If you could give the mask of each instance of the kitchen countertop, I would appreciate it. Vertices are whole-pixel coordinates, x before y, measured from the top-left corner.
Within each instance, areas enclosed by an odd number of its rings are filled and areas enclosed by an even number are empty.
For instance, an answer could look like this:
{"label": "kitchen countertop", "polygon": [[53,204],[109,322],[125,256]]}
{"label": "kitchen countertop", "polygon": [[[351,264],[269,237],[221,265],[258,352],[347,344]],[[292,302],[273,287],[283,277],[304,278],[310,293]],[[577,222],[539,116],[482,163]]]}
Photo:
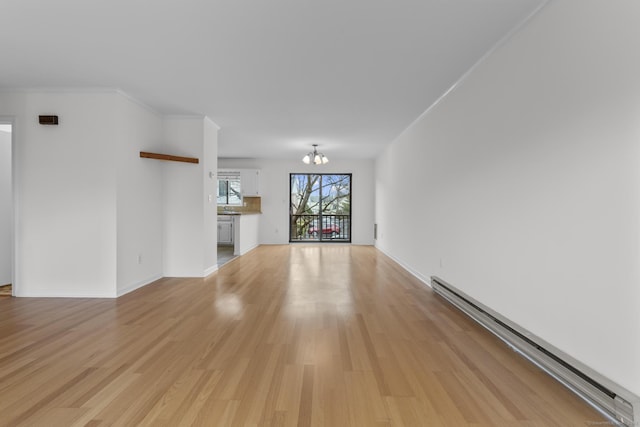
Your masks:
{"label": "kitchen countertop", "polygon": [[240,215],[250,215],[261,214],[261,212],[251,212],[231,211],[221,211],[223,212],[218,212],[218,215],[220,215],[235,216]]}

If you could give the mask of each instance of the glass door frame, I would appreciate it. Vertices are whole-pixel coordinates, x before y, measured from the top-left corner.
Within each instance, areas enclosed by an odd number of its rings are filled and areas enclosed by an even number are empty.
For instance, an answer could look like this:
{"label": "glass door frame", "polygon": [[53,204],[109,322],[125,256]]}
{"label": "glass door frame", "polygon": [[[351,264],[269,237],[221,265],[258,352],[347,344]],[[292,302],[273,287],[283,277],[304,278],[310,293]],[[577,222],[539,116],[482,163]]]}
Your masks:
{"label": "glass door frame", "polygon": [[[352,226],[351,222],[353,217],[352,210],[353,178],[351,173],[289,173],[289,180],[290,187],[289,194],[289,243],[308,243],[312,242],[335,243],[351,243],[352,239]],[[292,197],[293,193],[293,178],[300,175],[313,176],[320,176],[318,195],[318,201],[319,205],[317,214],[294,214],[293,209]],[[323,213],[323,176],[343,176],[348,177],[349,187],[348,199],[349,209],[349,214],[329,214]],[[302,231],[298,230],[299,225],[294,220],[294,216],[301,217],[310,217],[303,220]],[[320,232],[310,233],[311,225],[315,223]],[[310,238],[312,235],[317,237]]]}

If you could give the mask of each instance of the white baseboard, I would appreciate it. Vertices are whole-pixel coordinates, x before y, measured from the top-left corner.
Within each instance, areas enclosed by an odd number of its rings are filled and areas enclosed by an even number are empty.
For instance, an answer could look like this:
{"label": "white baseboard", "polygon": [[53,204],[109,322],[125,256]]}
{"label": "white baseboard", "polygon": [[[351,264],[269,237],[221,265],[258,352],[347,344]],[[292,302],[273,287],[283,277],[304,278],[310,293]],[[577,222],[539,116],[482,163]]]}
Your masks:
{"label": "white baseboard", "polygon": [[255,246],[250,247],[250,248],[240,252],[239,255],[240,256],[244,255],[249,252],[258,247],[260,245],[258,244],[253,245]]}
{"label": "white baseboard", "polygon": [[24,298],[115,298],[118,296],[113,293],[107,292],[97,292],[93,293],[89,292],[75,293],[65,292],[49,292],[51,291],[43,292],[31,293],[29,292],[25,293],[18,291],[14,295],[15,297]]}
{"label": "white baseboard", "polygon": [[154,276],[138,281],[118,290],[116,297],[119,297],[138,289],[158,280],[162,278],[162,275],[154,275]]}
{"label": "white baseboard", "polygon": [[218,270],[218,264],[215,264],[204,271],[204,277],[207,277],[212,274]]}
{"label": "white baseboard", "polygon": [[431,288],[431,280],[414,270],[402,261],[391,255],[376,245],[375,248],[398,264],[405,270],[428,287]]}

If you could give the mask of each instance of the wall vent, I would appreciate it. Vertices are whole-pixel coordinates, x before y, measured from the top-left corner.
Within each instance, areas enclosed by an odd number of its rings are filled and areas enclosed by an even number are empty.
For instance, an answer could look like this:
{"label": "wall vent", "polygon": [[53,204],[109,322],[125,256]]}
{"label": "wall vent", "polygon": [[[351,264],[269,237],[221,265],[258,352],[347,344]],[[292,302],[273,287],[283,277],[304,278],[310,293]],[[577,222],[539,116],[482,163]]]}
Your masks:
{"label": "wall vent", "polygon": [[619,426],[640,426],[640,398],[624,388],[599,374],[548,343],[481,304],[438,277],[431,276],[431,286],[434,291],[498,337],[512,348],[560,382]]}
{"label": "wall vent", "polygon": [[39,123],[43,125],[58,125],[59,123],[58,116],[56,115],[40,115],[39,118]]}

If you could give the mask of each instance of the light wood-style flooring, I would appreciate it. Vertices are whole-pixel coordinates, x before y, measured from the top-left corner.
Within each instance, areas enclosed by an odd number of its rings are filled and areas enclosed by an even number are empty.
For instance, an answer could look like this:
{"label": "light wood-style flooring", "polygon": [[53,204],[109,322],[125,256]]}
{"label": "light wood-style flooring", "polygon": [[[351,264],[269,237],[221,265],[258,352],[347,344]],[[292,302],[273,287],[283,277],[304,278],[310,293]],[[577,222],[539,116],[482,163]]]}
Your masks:
{"label": "light wood-style flooring", "polygon": [[207,279],[164,279],[115,300],[10,298],[0,300],[0,425],[5,426],[325,426],[335,427],[378,426],[581,426],[606,423],[597,412],[437,296],[373,247],[340,245],[313,246],[309,245],[262,246],[229,263]]}
{"label": "light wood-style flooring", "polygon": [[11,297],[12,295],[12,285],[10,284],[6,284],[8,285],[0,285],[0,298],[5,297]]}
{"label": "light wood-style flooring", "polygon": [[217,245],[217,263],[219,267],[236,258],[234,254],[234,247],[230,245]]}

